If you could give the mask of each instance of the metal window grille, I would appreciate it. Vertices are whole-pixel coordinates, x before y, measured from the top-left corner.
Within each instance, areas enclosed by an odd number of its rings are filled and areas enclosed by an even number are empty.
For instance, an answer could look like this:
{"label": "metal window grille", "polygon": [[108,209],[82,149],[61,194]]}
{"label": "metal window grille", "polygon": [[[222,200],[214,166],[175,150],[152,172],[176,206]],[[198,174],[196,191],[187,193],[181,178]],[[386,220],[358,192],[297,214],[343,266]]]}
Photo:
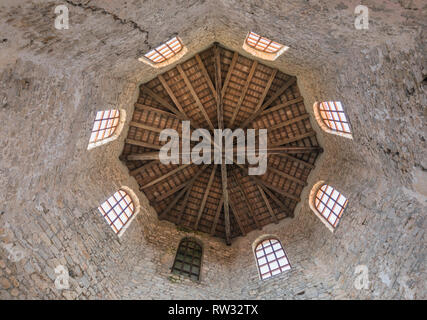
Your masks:
{"label": "metal window grille", "polygon": [[281,273],[287,270],[291,269],[291,265],[281,244],[277,239],[267,239],[259,243],[255,249],[255,254],[261,279],[267,279],[273,276]]}
{"label": "metal window grille", "polygon": [[107,138],[113,135],[119,123],[120,118],[120,114],[119,110],[113,110],[99,111],[97,112],[92,131],[90,139],[90,144]]}
{"label": "metal window grille", "polygon": [[198,243],[193,240],[189,239],[183,239],[178,248],[175,259],[172,269],[172,273],[186,276],[194,280],[199,280],[201,268],[202,251],[202,247]]}
{"label": "metal window grille", "polygon": [[178,37],[174,37],[165,43],[150,51],[146,54],[145,53],[145,57],[155,63],[160,63],[172,57],[181,51],[183,47],[182,43]]}
{"label": "metal window grille", "polygon": [[268,53],[275,53],[279,51],[282,47],[280,44],[264,37],[262,37],[254,32],[250,32],[246,39],[246,43],[250,46],[260,51]]}
{"label": "metal window grille", "polygon": [[348,202],[347,198],[340,193],[332,187],[326,184],[322,185],[316,193],[315,202],[315,206],[317,210],[326,221],[334,228],[336,228],[339,222],[343,212]]}
{"label": "metal window grille", "polygon": [[98,209],[104,217],[107,222],[114,231],[115,233],[119,233],[122,228],[128,223],[135,210],[134,204],[131,197],[124,190],[120,189],[104,202]]}
{"label": "metal window grille", "polygon": [[343,109],[341,102],[337,101],[337,102],[330,101],[328,102],[321,102],[319,105],[319,112],[322,119],[325,124],[331,129],[339,132],[346,133],[351,133],[350,126]]}

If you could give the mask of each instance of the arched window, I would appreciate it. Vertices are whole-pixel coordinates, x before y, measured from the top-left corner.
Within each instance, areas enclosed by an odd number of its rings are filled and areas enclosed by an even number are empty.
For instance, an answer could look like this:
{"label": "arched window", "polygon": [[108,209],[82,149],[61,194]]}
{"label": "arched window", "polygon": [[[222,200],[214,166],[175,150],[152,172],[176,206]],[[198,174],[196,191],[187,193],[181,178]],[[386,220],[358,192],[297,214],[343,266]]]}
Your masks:
{"label": "arched window", "polygon": [[114,140],[119,134],[123,126],[125,118],[125,114],[124,110],[120,111],[116,109],[112,109],[110,110],[98,111],[95,118],[92,131],[89,142],[88,149],[91,149],[95,147],[106,143]]}
{"label": "arched window", "polygon": [[243,48],[250,53],[260,58],[267,60],[274,60],[285,51],[289,48],[288,47],[278,43],[265,37],[259,35],[251,31],[248,34],[243,44]]}
{"label": "arched window", "polygon": [[246,43],[250,46],[260,51],[268,53],[274,53],[278,52],[281,48],[283,46],[278,43],[266,38],[259,35],[253,32],[250,32],[247,37],[246,39]]}
{"label": "arched window", "polygon": [[281,273],[292,268],[284,250],[279,240],[274,238],[270,238],[262,241],[256,246],[255,251],[255,255],[261,279],[267,279],[273,276]]}
{"label": "arched window", "polygon": [[150,51],[146,54],[144,56],[148,59],[155,63],[160,63],[170,58],[175,55],[182,50],[183,46],[179,38],[175,37],[165,43]]}
{"label": "arched window", "polygon": [[121,236],[130,223],[139,211],[139,202],[134,194],[132,198],[129,193],[133,193],[131,190],[124,187],[122,187],[110,197],[103,203],[98,208],[110,227],[112,228],[115,233]]}
{"label": "arched window", "polygon": [[310,196],[310,206],[315,213],[319,216],[324,224],[333,232],[338,225],[345,208],[346,208],[348,202],[347,198],[335,189],[329,185],[321,181],[313,187]]}
{"label": "arched window", "polygon": [[201,269],[202,247],[197,242],[193,240],[188,238],[184,238],[180,243],[176,254],[174,263],[172,269],[172,273],[186,276],[193,280],[199,280],[200,276]]}
{"label": "arched window", "polygon": [[173,37],[173,38],[162,44],[154,49],[151,50],[147,53],[141,58],[139,58],[139,61],[146,63],[156,68],[163,67],[172,63],[180,59],[187,51],[179,37]]}
{"label": "arched window", "polygon": [[315,103],[314,110],[315,115],[316,119],[321,127],[324,131],[346,137],[352,139],[351,131],[349,122],[344,112],[341,102],[337,101],[329,101],[325,102]]}

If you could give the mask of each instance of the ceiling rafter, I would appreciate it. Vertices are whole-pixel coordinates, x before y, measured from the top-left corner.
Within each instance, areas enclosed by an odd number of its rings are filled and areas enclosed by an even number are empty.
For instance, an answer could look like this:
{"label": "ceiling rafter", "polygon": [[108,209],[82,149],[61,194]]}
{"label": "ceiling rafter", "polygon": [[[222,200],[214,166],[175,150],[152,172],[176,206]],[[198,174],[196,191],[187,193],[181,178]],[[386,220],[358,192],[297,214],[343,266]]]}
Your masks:
{"label": "ceiling rafter", "polygon": [[130,161],[138,161],[155,160],[159,160],[159,152],[145,152],[147,153],[137,154],[131,154],[127,155],[127,160]]}
{"label": "ceiling rafter", "polygon": [[188,117],[183,109],[182,105],[180,103],[176,97],[172,90],[167,83],[163,76],[164,75],[159,75],[158,77],[162,85],[178,109],[180,113],[182,113],[187,119]]}
{"label": "ceiling rafter", "polygon": [[278,70],[277,69],[273,69],[271,73],[268,81],[263,91],[263,93],[258,102],[258,103],[255,108],[254,112],[250,117],[245,120],[241,126],[243,128],[247,128],[250,123],[259,115],[259,113],[263,111],[266,107],[263,103],[277,74]]}
{"label": "ceiling rafter", "polygon": [[[310,168],[314,168],[315,166],[303,160],[301,160],[290,155],[291,154],[312,153],[314,152],[319,153],[323,152],[323,149],[319,147],[284,147],[281,146],[277,147],[270,147],[266,148],[268,156],[276,155],[282,157],[287,158],[292,161],[300,163]],[[147,152],[143,153],[134,153],[127,155],[127,160],[132,161],[157,160],[159,160],[159,152]],[[183,155],[187,155],[188,153],[179,152],[178,155],[180,157]],[[234,154],[237,154],[237,147],[233,149]]]}
{"label": "ceiling rafter", "polygon": [[223,207],[224,201],[223,195],[221,195],[220,201],[216,211],[214,219],[210,232],[211,235],[214,235],[221,211]]}
{"label": "ceiling rafter", "polygon": [[287,153],[281,153],[283,154],[278,154],[280,157],[285,158],[291,161],[295,162],[311,169],[314,169],[315,167],[314,165],[304,160],[302,160],[298,158]]}
{"label": "ceiling rafter", "polygon": [[268,200],[263,188],[258,184],[257,183],[257,187],[268,210],[268,211],[274,222],[275,223],[277,224],[278,222],[277,216],[275,214]]}
{"label": "ceiling rafter", "polygon": [[[215,79],[215,83],[217,95],[217,115],[218,129],[224,129],[224,125],[223,104],[221,96],[222,83],[221,74],[221,69],[220,50],[217,44],[214,47],[214,55]],[[224,206],[225,236],[227,244],[231,244],[231,229],[230,225],[229,202],[229,197],[227,183],[227,168],[225,164],[225,158],[223,155],[221,166],[221,177],[222,187]]]}
{"label": "ceiling rafter", "polygon": [[157,161],[151,161],[143,165],[142,166],[132,170],[129,172],[131,176],[134,176],[140,173],[145,170],[147,170],[154,166],[155,165],[159,164],[158,163]]}
{"label": "ceiling rafter", "polygon": [[131,126],[154,132],[159,133],[164,129],[144,124],[139,122],[132,121],[128,124]]}
{"label": "ceiling rafter", "polygon": [[221,98],[223,99],[227,88],[236,64],[237,62],[238,56],[239,56],[237,52],[234,52],[232,60],[228,71],[225,79],[224,84],[221,90]]}
{"label": "ceiling rafter", "polygon": [[274,193],[267,188],[263,188],[266,194],[279,206],[282,211],[286,213],[288,217],[293,217],[294,215],[293,211],[289,210],[289,208],[285,206],[281,200],[279,198],[274,195]]}
{"label": "ceiling rafter", "polygon": [[263,180],[253,175],[249,175],[248,170],[248,168],[241,165],[237,164],[238,167],[242,169],[245,173],[247,175],[255,182],[258,184],[262,185],[286,197],[295,201],[300,201],[300,198],[291,193],[290,193],[279,188],[270,183]]}
{"label": "ceiling rafter", "polygon": [[287,101],[283,103],[278,104],[265,110],[260,113],[260,116],[268,114],[282,109],[304,101],[302,96],[301,96],[294,99]]}
{"label": "ceiling rafter", "polygon": [[146,189],[160,182],[173,175],[186,168],[192,164],[183,164],[178,167],[157,178],[144,185],[140,187],[141,190]]}
{"label": "ceiling rafter", "polygon": [[250,71],[247,78],[246,77],[246,82],[244,86],[240,96],[238,102],[234,108],[234,111],[228,125],[228,128],[232,128],[234,122],[242,104],[246,96],[246,93],[252,80],[252,78],[258,65],[258,61],[254,61],[252,64]]}
{"label": "ceiling rafter", "polygon": [[311,130],[302,134],[297,135],[290,137],[282,139],[274,143],[271,143],[271,146],[276,147],[286,144],[287,144],[307,138],[315,136],[316,134],[314,130]]}
{"label": "ceiling rafter", "polygon": [[213,125],[207,113],[195,91],[194,88],[185,72],[180,64],[176,66],[180,74],[183,79],[193,98],[200,111],[204,117],[209,126],[212,130],[214,129]]}
{"label": "ceiling rafter", "polygon": [[198,228],[199,223],[205,208],[206,203],[212,184],[214,180],[217,167],[217,165],[214,165],[207,185],[203,197],[198,213],[194,226],[194,229],[197,230]]}
{"label": "ceiling rafter", "polygon": [[160,150],[162,146],[160,145],[155,144],[142,141],[138,140],[130,139],[126,139],[125,142],[132,145],[143,147],[147,148]]}
{"label": "ceiling rafter", "polygon": [[186,209],[190,194],[194,184],[194,180],[193,182],[190,182],[188,187],[186,191],[185,190],[185,195],[182,203],[180,211],[179,210],[178,216],[176,222],[177,225],[182,225],[182,218]]}
{"label": "ceiling rafter", "polygon": [[177,225],[183,225],[182,220],[183,217],[188,203],[191,192],[195,182],[200,175],[208,168],[208,165],[204,165],[204,166],[197,175],[190,180],[188,188],[186,192],[176,221]]}
{"label": "ceiling rafter", "polygon": [[[206,165],[205,165],[193,176],[191,180],[188,181],[186,186],[182,189],[181,190],[170,203],[165,210],[164,210],[159,214],[159,218],[163,219],[177,203],[182,197],[183,195],[189,191],[198,177],[202,174],[207,167]],[[184,209],[182,211],[186,209],[184,207]]]}
{"label": "ceiling rafter", "polygon": [[[270,126],[267,128],[269,131],[273,131],[279,129],[293,124],[310,118],[308,113],[305,114],[301,115],[283,122],[279,123],[275,125]],[[259,135],[259,131],[256,131],[255,136],[257,136]]]}
{"label": "ceiling rafter", "polygon": [[139,112],[147,111],[155,113],[161,116],[171,117],[172,118],[176,119],[180,119],[176,114],[163,110],[158,109],[154,107],[143,104],[137,102],[134,106],[136,111],[141,111]]}
{"label": "ceiling rafter", "polygon": [[290,154],[311,153],[322,153],[323,151],[324,150],[320,147],[316,146],[315,147],[311,146],[281,146],[278,146],[274,147],[269,147],[267,148],[269,156],[270,155],[275,155]]}
{"label": "ceiling rafter", "polygon": [[240,231],[243,236],[247,234],[246,233],[245,229],[241,220],[241,218],[239,214],[232,198],[230,197],[230,203],[231,210],[236,221]]}
{"label": "ceiling rafter", "polygon": [[217,99],[218,101],[218,94],[216,91],[216,89],[213,84],[206,69],[202,60],[199,54],[196,54],[195,57],[200,68],[203,76],[209,87],[216,101]]}
{"label": "ceiling rafter", "polygon": [[302,180],[284,172],[270,165],[271,166],[267,166],[267,171],[270,171],[286,179],[288,179],[303,186],[305,186],[307,185],[306,181]]}
{"label": "ceiling rafter", "polygon": [[238,189],[244,198],[245,199],[245,203],[248,209],[248,213],[249,215],[253,220],[257,227],[257,228],[261,230],[262,228],[254,211],[250,200],[244,188],[236,175],[234,171],[231,171],[231,175],[236,184],[238,188]]}
{"label": "ceiling rafter", "polygon": [[142,92],[145,93],[146,93],[158,102],[164,107],[165,107],[175,114],[180,118],[184,120],[187,120],[187,117],[178,110],[173,106],[166,100],[152,90],[147,87],[143,85],[141,87]]}

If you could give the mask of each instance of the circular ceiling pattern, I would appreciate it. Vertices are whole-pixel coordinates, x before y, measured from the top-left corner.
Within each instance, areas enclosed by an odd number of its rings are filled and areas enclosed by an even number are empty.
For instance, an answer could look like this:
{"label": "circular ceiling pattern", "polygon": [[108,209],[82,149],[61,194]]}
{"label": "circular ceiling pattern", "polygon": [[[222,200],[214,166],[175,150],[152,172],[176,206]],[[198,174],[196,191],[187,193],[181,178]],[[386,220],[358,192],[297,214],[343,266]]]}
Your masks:
{"label": "circular ceiling pattern", "polygon": [[[121,158],[161,219],[169,220],[182,228],[207,233],[224,239],[228,245],[236,237],[293,215],[294,210],[318,155],[322,150],[318,143],[295,78],[215,44],[213,46],[140,86],[140,94],[133,113]],[[249,164],[184,164],[163,164],[159,159],[159,149],[166,143],[159,140],[160,132],[164,129],[174,129],[181,135],[184,120],[190,121],[191,129],[205,128],[214,136],[214,129],[268,129],[267,170],[264,175],[248,175]]]}

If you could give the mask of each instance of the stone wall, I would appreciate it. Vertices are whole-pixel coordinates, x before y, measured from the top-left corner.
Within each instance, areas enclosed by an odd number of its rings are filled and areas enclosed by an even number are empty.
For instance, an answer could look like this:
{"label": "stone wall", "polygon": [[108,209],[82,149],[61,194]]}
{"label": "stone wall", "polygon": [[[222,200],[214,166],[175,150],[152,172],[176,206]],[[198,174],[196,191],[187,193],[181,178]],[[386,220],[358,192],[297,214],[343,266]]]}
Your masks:
{"label": "stone wall", "polygon": [[[138,2],[2,0],[0,4],[0,142],[0,299],[77,299],[242,298],[258,299],[365,298],[421,299],[426,297],[425,248],[426,177],[425,146],[426,66],[423,30],[427,21],[420,1],[369,2],[371,17],[370,30],[356,31],[353,26],[355,2],[326,1],[240,1]],[[275,61],[265,63],[297,77],[308,112],[312,112],[313,102],[325,100],[341,100],[352,125],[354,140],[323,133],[312,118],[312,124],[325,151],[318,161],[293,218],[257,230],[227,246],[219,239],[178,229],[168,222],[160,221],[119,159],[127,126],[118,140],[88,151],[87,146],[95,112],[102,109],[121,108],[131,115],[139,84],[166,70],[155,70],[137,60],[145,52],[177,34],[189,49],[185,59],[216,41],[247,56],[241,45],[249,29],[261,33],[291,47]],[[141,200],[141,211],[122,238],[118,239],[95,208],[122,185],[132,188]],[[307,201],[311,186],[322,178],[349,198],[349,205],[337,230],[333,235],[310,210]],[[264,234],[275,234],[282,242],[293,268],[289,272],[265,281],[259,279],[252,248],[254,241]],[[170,271],[178,243],[185,236],[194,236],[205,244],[201,282],[172,277]],[[56,30],[53,26],[54,6],[65,3],[70,9],[70,30]],[[370,285],[368,290],[357,290],[354,286],[356,265],[368,266]],[[55,267],[64,265],[70,274],[70,289],[55,289]]]}

